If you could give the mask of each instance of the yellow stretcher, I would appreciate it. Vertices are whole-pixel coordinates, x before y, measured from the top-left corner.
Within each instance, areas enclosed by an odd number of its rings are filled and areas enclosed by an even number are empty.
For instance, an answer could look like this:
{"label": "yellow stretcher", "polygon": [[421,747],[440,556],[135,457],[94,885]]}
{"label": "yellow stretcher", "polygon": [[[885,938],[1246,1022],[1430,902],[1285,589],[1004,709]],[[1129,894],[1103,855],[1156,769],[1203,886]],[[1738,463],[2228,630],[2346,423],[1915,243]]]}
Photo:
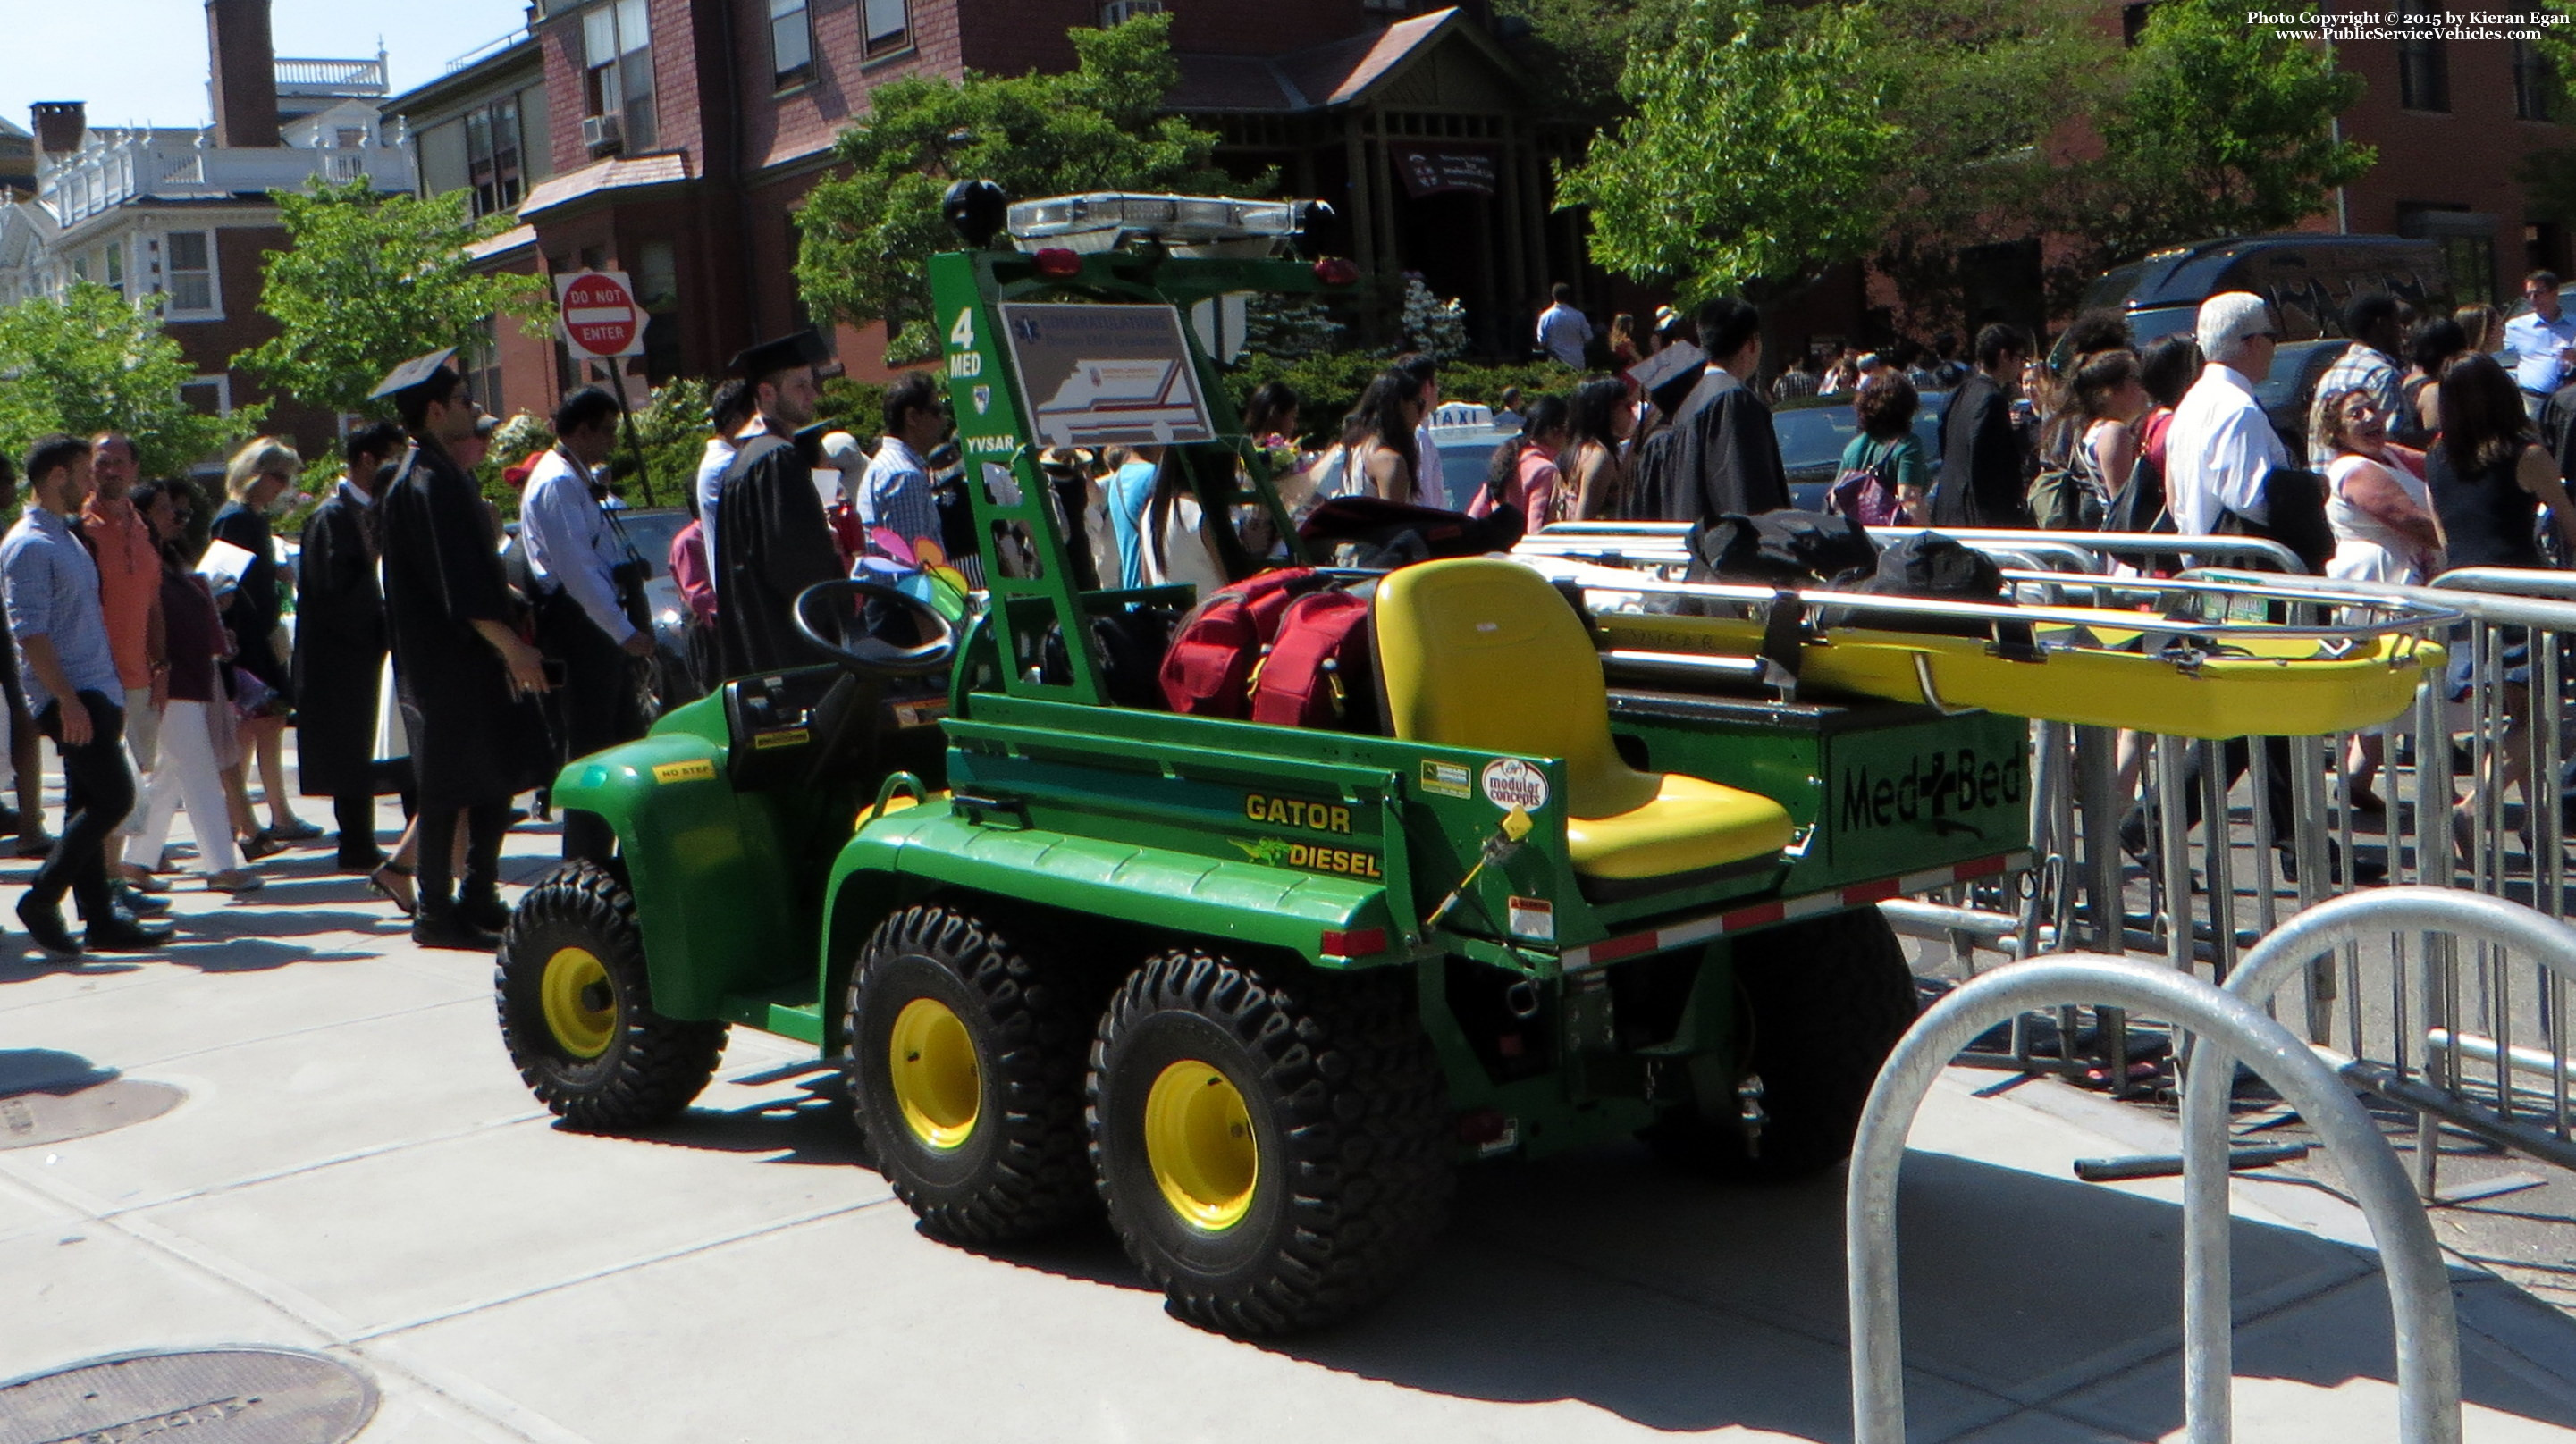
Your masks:
{"label": "yellow stretcher", "polygon": [[[1810,591],[1792,594],[1803,610],[1795,684],[1799,696],[1867,697],[2205,739],[2346,732],[2386,723],[2409,707],[2423,678],[2441,675],[2446,653],[2432,638],[2457,619],[2454,614],[2385,596],[2304,591],[2267,597],[2336,614],[2312,627],[2173,616],[2177,600],[2222,617],[2268,595],[2261,586],[2057,575],[2052,588],[2155,596],[2164,610],[1931,602]],[[1758,659],[1779,594],[1767,588],[1661,581],[1647,572],[1555,557],[1521,557],[1536,570],[1583,588],[1607,665],[1614,670],[1687,675],[1692,658]],[[1927,622],[1983,624],[1988,636],[1957,636],[1831,624],[1835,612],[1852,607],[1917,614]],[[1674,615],[1665,599],[1688,597],[1700,611],[1735,615]]]}

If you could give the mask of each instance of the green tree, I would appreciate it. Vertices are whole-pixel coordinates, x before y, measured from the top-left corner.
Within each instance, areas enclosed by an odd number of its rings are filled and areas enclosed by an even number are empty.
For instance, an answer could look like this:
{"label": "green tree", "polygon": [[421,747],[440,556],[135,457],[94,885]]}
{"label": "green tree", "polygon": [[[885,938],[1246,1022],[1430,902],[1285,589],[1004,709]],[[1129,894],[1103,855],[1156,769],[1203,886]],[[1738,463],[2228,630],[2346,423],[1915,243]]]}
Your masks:
{"label": "green tree", "polygon": [[1889,192],[1891,227],[1872,264],[1891,277],[1914,320],[1963,317],[1968,297],[1960,255],[1971,247],[2089,229],[2082,208],[2085,169],[2066,153],[2070,119],[2094,115],[2116,76],[2122,48],[2098,24],[2100,6],[2089,0],[1876,0],[1877,21],[1867,33],[1869,71],[1883,79],[1889,112],[1903,118],[1903,136],[1884,179]]}
{"label": "green tree", "polygon": [[1545,114],[1603,122],[1620,114],[1625,106],[1618,87],[1630,53],[1665,46],[1688,11],[1688,0],[1496,0],[1496,13],[1519,29],[1506,44],[1534,75]]}
{"label": "green tree", "polygon": [[1670,279],[1686,302],[1737,289],[1760,303],[1812,279],[1823,267],[1869,255],[1886,235],[1892,208],[1885,179],[1899,152],[1901,132],[1885,112],[1887,80],[1865,64],[1875,8],[1867,2],[1768,15],[1759,0],[1695,0],[1666,47],[1631,51],[1618,86],[1632,113],[1615,131],[1598,137],[1581,163],[1558,170],[1558,207],[1589,206],[1592,258],[1604,268],[1640,279]]}
{"label": "green tree", "polygon": [[233,360],[277,392],[334,412],[360,412],[380,379],[404,360],[430,350],[475,345],[486,322],[502,316],[519,318],[533,336],[551,325],[554,307],[539,276],[478,271],[464,248],[507,227],[506,218],[470,219],[463,191],[430,198],[378,194],[364,179],[300,192],[272,192],[290,245],[267,256],[262,307],[282,327],[279,335]]}
{"label": "green tree", "polygon": [[195,378],[198,370],[164,332],[157,296],[130,303],[109,287],[82,282],[57,298],[37,298],[0,312],[0,447],[14,458],[38,437],[58,431],[86,436],[112,428],[133,437],[145,475],[179,475],[251,433],[263,408],[251,407],[221,418],[199,412],[182,400],[181,387]]}
{"label": "green tree", "polygon": [[927,321],[926,262],[933,253],[957,244],[939,213],[943,192],[956,179],[992,179],[1014,200],[1091,190],[1203,193],[1267,189],[1230,180],[1209,164],[1218,136],[1162,112],[1162,103],[1179,76],[1169,49],[1169,16],[1154,14],[1106,30],[1072,29],[1078,64],[1071,72],[1002,78],[969,71],[961,81],[916,77],[894,81],[872,92],[870,117],[840,135],[835,157],[848,170],[815,186],[800,213],[799,289],[810,311],[858,325],[886,322],[889,364],[903,364],[937,354],[937,339]]}
{"label": "green tree", "polygon": [[2331,52],[2245,22],[2243,8],[2229,0],[2163,0],[2149,11],[2146,31],[2128,57],[2121,93],[2113,98],[2098,121],[2105,152],[2094,170],[2087,231],[2108,259],[2126,258],[2169,243],[2211,236],[2286,229],[2326,208],[2331,191],[2362,176],[2377,159],[2372,147],[2338,139],[2333,121],[2363,94],[2362,78],[2337,68]]}

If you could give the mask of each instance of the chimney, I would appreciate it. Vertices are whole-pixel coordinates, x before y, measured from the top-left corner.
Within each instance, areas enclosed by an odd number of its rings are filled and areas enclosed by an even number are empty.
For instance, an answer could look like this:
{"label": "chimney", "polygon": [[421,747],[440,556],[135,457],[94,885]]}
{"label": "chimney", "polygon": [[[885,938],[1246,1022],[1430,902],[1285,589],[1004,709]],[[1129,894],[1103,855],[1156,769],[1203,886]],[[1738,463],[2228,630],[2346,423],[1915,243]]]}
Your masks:
{"label": "chimney", "polygon": [[36,148],[41,155],[66,156],[78,150],[87,128],[85,102],[36,102],[31,107]]}
{"label": "chimney", "polygon": [[206,0],[215,145],[222,147],[276,147],[281,145],[269,0]]}

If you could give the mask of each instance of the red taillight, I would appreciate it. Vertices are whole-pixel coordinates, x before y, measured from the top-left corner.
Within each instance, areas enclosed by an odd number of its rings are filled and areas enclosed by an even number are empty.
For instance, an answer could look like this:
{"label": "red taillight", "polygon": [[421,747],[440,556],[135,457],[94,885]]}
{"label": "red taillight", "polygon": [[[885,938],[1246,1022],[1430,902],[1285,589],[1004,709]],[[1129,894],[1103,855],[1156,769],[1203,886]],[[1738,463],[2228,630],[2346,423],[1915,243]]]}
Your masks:
{"label": "red taillight", "polygon": [[1316,261],[1313,272],[1321,283],[1332,286],[1344,286],[1354,284],[1359,278],[1359,269],[1355,263],[1347,258],[1329,257]]}
{"label": "red taillight", "polygon": [[1358,930],[1328,930],[1322,933],[1321,951],[1328,955],[1343,957],[1361,957],[1383,952],[1388,944],[1385,929],[1372,927]]}
{"label": "red taillight", "polygon": [[1082,264],[1080,255],[1067,248],[1044,248],[1034,253],[1034,266],[1039,274],[1052,278],[1067,278],[1079,274]]}
{"label": "red taillight", "polygon": [[1489,1107],[1469,1111],[1459,1116],[1456,1126],[1458,1141],[1474,1147],[1497,1143],[1506,1138],[1510,1131],[1510,1120],[1499,1110]]}

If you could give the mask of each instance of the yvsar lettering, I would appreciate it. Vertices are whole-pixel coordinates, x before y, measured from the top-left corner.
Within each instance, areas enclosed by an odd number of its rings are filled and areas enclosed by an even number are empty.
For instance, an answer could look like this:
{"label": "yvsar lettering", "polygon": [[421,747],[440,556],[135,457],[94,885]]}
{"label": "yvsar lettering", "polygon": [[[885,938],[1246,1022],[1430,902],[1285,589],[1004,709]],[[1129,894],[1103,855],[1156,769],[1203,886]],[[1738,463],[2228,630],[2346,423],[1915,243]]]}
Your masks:
{"label": "yvsar lettering", "polygon": [[1935,823],[1985,809],[2019,806],[2023,801],[2027,756],[2018,752],[2001,758],[1980,758],[1972,748],[1917,755],[1904,763],[1902,771],[1880,771],[1866,765],[1846,769],[1841,776],[1839,826],[1846,830]]}

